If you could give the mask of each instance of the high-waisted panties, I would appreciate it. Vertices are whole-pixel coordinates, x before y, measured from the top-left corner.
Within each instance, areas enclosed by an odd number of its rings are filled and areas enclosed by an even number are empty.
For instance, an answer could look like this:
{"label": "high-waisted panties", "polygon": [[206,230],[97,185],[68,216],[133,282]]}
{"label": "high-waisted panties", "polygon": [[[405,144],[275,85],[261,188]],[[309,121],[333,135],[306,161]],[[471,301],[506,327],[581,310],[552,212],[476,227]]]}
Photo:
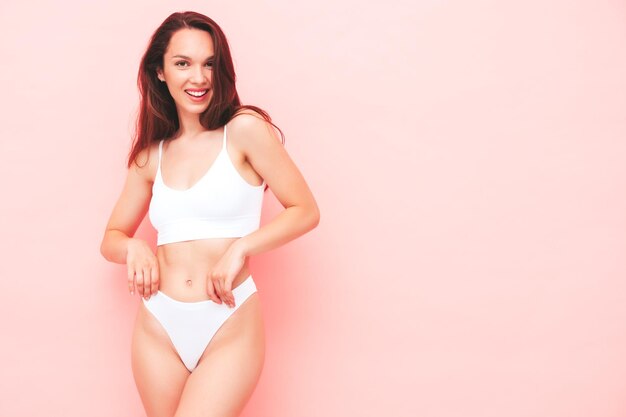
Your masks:
{"label": "high-waisted panties", "polygon": [[207,300],[195,302],[185,302],[173,299],[160,291],[151,296],[149,300],[142,299],[145,306],[162,325],[172,342],[182,361],[189,371],[193,371],[204,351],[215,334],[224,323],[242,304],[242,303],[257,290],[251,274],[232,291],[235,302],[235,308],[230,308],[224,303],[218,304],[211,300]]}

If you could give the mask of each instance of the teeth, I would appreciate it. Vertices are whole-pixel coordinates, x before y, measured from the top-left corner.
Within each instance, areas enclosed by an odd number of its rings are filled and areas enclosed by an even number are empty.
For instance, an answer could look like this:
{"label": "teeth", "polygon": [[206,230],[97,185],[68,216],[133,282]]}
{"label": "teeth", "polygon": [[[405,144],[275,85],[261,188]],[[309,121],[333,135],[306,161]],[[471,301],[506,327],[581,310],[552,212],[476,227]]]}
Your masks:
{"label": "teeth", "polygon": [[196,97],[199,97],[204,95],[205,93],[206,95],[207,90],[205,90],[202,92],[186,91],[187,93]]}

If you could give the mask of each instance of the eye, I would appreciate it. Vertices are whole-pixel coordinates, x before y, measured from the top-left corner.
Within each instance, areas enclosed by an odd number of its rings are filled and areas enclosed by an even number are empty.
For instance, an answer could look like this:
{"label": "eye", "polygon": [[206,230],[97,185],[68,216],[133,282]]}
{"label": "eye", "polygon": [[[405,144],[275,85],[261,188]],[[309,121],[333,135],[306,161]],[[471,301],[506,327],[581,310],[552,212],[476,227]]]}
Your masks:
{"label": "eye", "polygon": [[[176,66],[182,67],[183,66],[178,64],[187,64],[187,62],[185,61],[179,61],[174,64]],[[212,67],[213,63],[212,61],[211,61],[204,64],[210,67]]]}

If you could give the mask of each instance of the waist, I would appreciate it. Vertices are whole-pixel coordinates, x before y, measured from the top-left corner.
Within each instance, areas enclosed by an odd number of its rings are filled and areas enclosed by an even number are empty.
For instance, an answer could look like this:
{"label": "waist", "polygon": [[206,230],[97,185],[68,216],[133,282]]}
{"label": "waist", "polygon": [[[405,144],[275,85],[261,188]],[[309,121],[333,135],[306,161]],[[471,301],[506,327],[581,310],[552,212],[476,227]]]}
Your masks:
{"label": "waist", "polygon": [[[237,238],[221,238],[217,239],[206,239],[173,243],[157,247],[157,254],[159,277],[159,290],[171,297],[182,301],[189,302],[209,300],[207,292],[207,284],[216,265],[230,246]],[[248,258],[245,258],[243,266],[235,278],[231,286],[231,290],[241,283],[250,275]]]}

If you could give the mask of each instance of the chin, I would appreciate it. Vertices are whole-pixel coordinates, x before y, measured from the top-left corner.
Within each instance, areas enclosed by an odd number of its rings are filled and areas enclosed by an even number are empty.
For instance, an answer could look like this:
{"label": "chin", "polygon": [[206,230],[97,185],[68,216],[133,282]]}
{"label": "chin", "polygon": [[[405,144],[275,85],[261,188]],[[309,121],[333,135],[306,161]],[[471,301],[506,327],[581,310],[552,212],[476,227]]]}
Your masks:
{"label": "chin", "polygon": [[209,108],[210,101],[201,105],[190,105],[186,103],[182,106],[181,106],[184,110],[186,112],[192,114],[199,114],[207,110],[208,106]]}

